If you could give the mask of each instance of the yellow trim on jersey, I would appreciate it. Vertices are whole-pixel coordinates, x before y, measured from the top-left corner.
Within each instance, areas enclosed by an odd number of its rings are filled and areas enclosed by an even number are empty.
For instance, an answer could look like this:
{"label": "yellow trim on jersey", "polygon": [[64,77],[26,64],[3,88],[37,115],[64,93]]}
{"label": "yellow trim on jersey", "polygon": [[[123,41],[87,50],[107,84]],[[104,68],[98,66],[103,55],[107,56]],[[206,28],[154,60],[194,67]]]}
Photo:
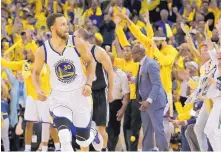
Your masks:
{"label": "yellow trim on jersey", "polygon": [[70,45],[66,46],[66,48],[75,48],[75,46],[73,45]]}
{"label": "yellow trim on jersey", "polygon": [[90,103],[93,108],[93,99],[91,94],[90,96]]}
{"label": "yellow trim on jersey", "polygon": [[84,62],[82,58],[80,58],[80,62],[82,67],[82,71],[85,76],[86,76],[86,64],[85,66]]}
{"label": "yellow trim on jersey", "polygon": [[53,118],[50,114],[49,119],[50,123],[53,124],[54,122],[53,123]]}

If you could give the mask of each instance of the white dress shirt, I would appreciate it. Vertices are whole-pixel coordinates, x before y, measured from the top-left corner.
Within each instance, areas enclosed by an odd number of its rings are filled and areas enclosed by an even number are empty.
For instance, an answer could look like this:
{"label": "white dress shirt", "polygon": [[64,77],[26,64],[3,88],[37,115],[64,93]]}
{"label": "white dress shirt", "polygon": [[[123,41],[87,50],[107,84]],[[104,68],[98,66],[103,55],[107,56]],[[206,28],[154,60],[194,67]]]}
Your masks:
{"label": "white dress shirt", "polygon": [[119,69],[115,69],[114,72],[114,78],[113,93],[113,99],[116,100],[122,99],[125,94],[130,93],[129,81],[128,80],[127,76],[123,71]]}

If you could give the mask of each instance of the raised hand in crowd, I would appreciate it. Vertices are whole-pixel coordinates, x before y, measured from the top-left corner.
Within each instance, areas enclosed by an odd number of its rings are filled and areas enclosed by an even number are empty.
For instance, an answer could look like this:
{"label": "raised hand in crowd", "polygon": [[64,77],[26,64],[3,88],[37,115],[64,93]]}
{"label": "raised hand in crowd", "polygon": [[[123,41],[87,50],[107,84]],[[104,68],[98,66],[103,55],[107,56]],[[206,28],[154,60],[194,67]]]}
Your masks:
{"label": "raised hand in crowd", "polygon": [[190,34],[187,28],[186,29],[186,25],[183,23],[179,24],[181,25],[181,28],[188,38],[189,36],[190,38]]}
{"label": "raised hand in crowd", "polygon": [[120,22],[123,20],[118,16],[117,16],[113,18],[114,24],[115,22],[116,27],[119,27],[120,26]]}
{"label": "raised hand in crowd", "polygon": [[110,14],[108,12],[108,14],[104,16],[104,19],[105,23],[109,23],[112,19]]}
{"label": "raised hand in crowd", "polygon": [[118,16],[122,19],[124,19],[128,21],[130,21],[129,17],[121,11],[118,11],[117,16]]}
{"label": "raised hand in crowd", "polygon": [[110,8],[114,6],[116,2],[116,0],[110,0],[110,2],[104,11],[106,13],[108,13]]}
{"label": "raised hand in crowd", "polygon": [[109,45],[105,45],[105,48],[106,52],[111,52],[110,46]]}
{"label": "raised hand in crowd", "polygon": [[150,24],[149,11],[147,10],[142,16],[146,24]]}
{"label": "raised hand in crowd", "polygon": [[171,8],[173,9],[173,11],[175,14],[179,13],[178,10],[178,8],[176,7]]}

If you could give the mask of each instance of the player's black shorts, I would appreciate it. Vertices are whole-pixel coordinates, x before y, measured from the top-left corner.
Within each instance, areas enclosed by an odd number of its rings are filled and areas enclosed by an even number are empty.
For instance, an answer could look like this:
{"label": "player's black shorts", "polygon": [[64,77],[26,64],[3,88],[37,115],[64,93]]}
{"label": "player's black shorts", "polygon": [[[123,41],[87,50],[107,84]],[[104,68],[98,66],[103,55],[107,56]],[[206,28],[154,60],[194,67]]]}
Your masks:
{"label": "player's black shorts", "polygon": [[93,115],[92,120],[95,121],[97,126],[106,126],[108,125],[109,117],[109,104],[107,100],[107,98],[106,89],[104,88],[105,89],[98,90],[94,90],[92,91],[93,105]]}

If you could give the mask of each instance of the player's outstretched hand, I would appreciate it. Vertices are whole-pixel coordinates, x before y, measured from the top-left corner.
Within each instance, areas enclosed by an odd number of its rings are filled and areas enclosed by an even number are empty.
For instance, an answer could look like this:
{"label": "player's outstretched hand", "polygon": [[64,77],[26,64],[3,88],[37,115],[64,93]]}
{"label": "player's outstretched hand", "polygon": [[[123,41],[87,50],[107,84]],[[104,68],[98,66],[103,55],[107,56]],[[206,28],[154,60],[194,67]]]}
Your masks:
{"label": "player's outstretched hand", "polygon": [[90,96],[92,91],[91,92],[91,87],[88,85],[84,85],[83,89],[82,90],[82,95],[86,97],[86,96]]}
{"label": "player's outstretched hand", "polygon": [[37,92],[38,99],[41,101],[46,101],[47,97],[46,93],[44,91],[40,90]]}

